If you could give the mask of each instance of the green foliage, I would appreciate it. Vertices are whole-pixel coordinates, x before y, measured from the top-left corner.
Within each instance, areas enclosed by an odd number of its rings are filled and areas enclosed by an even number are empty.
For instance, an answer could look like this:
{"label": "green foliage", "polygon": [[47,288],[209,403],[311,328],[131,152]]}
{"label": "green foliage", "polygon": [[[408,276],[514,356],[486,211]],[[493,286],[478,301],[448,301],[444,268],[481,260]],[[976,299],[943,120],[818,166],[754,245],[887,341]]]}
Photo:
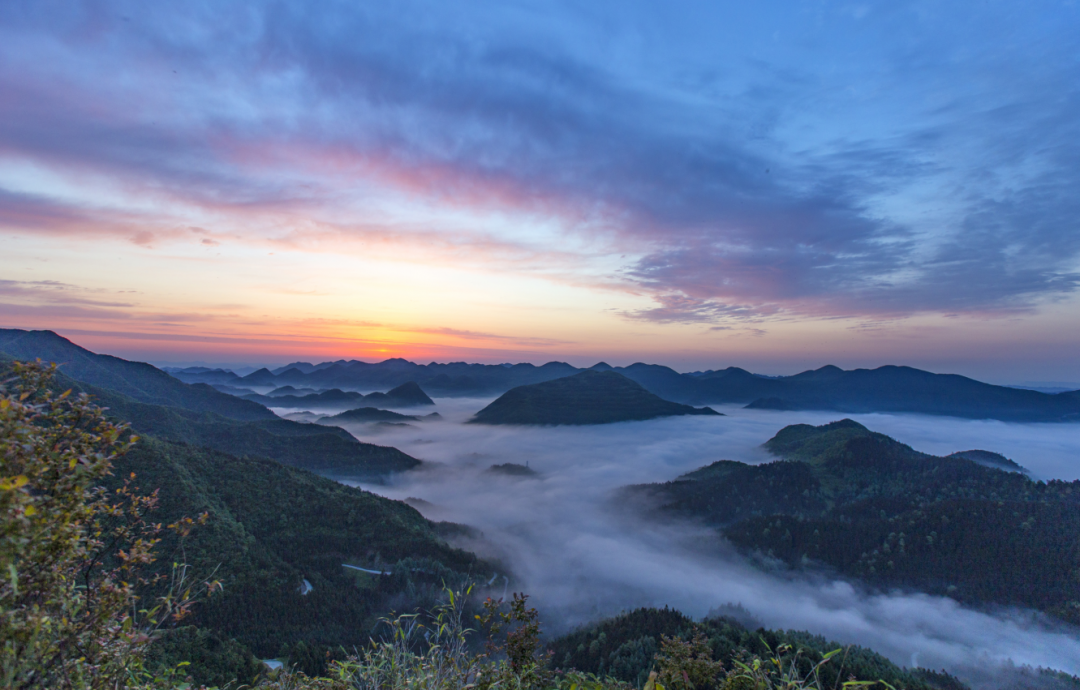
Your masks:
{"label": "green foliage", "polygon": [[527,595],[514,593],[507,611],[502,611],[503,602],[489,599],[484,604],[484,615],[477,617],[482,626],[488,629],[487,655],[491,657],[506,656],[505,661],[487,665],[479,675],[478,690],[494,690],[498,688],[514,688],[539,690],[547,686],[550,678],[547,666],[547,655],[541,653],[539,614],[535,609],[527,606]]}
{"label": "green foliage", "polygon": [[[158,580],[141,587],[148,598],[166,594],[173,575],[170,563],[192,564],[193,572],[215,572],[225,591],[194,611],[187,621],[203,630],[200,634],[232,646],[233,640],[263,657],[298,649],[301,642],[308,648],[306,670],[321,674],[340,651],[363,643],[383,612],[394,609],[431,606],[437,601],[442,582],[459,582],[475,567],[487,575],[492,569],[470,554],[449,547],[425,518],[406,505],[258,457],[237,457],[208,449],[145,437],[124,455],[111,458],[116,474],[102,474],[98,482],[113,491],[141,492],[141,487],[155,491],[156,519],[173,524],[189,514],[207,513],[210,521],[186,540],[169,530],[157,535],[156,551],[165,557],[147,565],[147,577]],[[200,652],[194,660],[211,664],[207,676],[188,666],[185,672],[201,679],[225,677],[212,674],[231,664],[238,678],[247,677],[247,663],[225,663]],[[186,660],[181,651],[192,647],[162,642],[154,660],[158,670]],[[120,400],[133,409],[183,416],[194,413]],[[374,576],[343,568],[342,563],[370,567],[393,573]],[[56,386],[43,381],[43,395],[55,395]],[[299,590],[305,579],[315,588],[305,596]],[[223,658],[235,661],[245,655],[229,653]],[[85,396],[68,396],[72,399],[90,403]],[[123,481],[136,475],[126,490]],[[325,433],[332,429],[309,427]]]}
{"label": "green foliage", "polygon": [[712,659],[712,651],[703,632],[696,632],[689,640],[665,636],[661,636],[661,649],[655,660],[657,670],[655,679],[650,675],[650,682],[662,684],[663,690],[700,690],[715,687],[718,678],[723,671],[723,664]]}
{"label": "green foliage", "polygon": [[[801,650],[794,650],[788,645],[783,645],[774,653],[771,649],[764,659],[758,658],[749,661],[733,660],[733,668],[723,684],[723,690],[823,690],[829,686],[822,678],[825,669],[843,650],[836,649],[824,655],[807,669],[805,664],[801,664]],[[885,690],[896,690],[892,685],[882,680],[858,680],[852,679],[838,683],[834,683],[832,687],[852,688],[864,687]]]}
{"label": "green foliage", "polygon": [[248,684],[256,681],[265,667],[245,646],[214,631],[188,625],[169,630],[152,644],[148,650],[145,666],[156,673],[164,675],[177,666],[179,660],[187,665],[179,668],[178,675],[197,685],[222,686],[232,683]]}
{"label": "green foliage", "polygon": [[[650,672],[675,674],[675,670],[685,670],[694,688],[770,688],[774,686],[745,685],[749,680],[737,678],[743,673],[738,664],[771,663],[774,668],[786,668],[789,677],[811,678],[823,688],[833,688],[849,680],[875,681],[882,680],[896,687],[911,690],[930,690],[939,686],[937,674],[902,669],[874,652],[855,646],[846,647],[839,655],[828,656],[841,645],[817,636],[793,631],[750,630],[731,618],[709,618],[698,623],[676,610],[642,608],[604,621],[554,640],[548,646],[554,661],[560,667],[607,675],[638,687],[648,687]],[[721,665],[726,670],[714,685],[701,681]],[[662,647],[664,639],[680,642],[669,643],[666,652]],[[708,655],[700,644],[702,638],[707,642]],[[660,661],[657,653],[673,662]],[[679,687],[689,687],[684,679]]]}
{"label": "green foliage", "polygon": [[[211,520],[185,546],[187,560],[201,570],[216,568],[225,591],[194,613],[192,622],[242,642],[261,658],[270,658],[302,641],[323,659],[327,652],[362,644],[383,613],[392,609],[404,610],[432,605],[438,600],[442,581],[456,582],[475,569],[488,574],[492,569],[469,553],[449,547],[429,522],[408,505],[268,460],[246,457],[239,458],[205,449],[144,438],[117,466],[125,472],[135,472],[144,486],[159,487],[160,511],[164,519],[191,512],[208,512]],[[344,568],[344,563],[393,573],[379,576]],[[177,545],[169,539],[162,544],[163,553],[172,553]],[[314,588],[304,596],[300,591],[305,578]]]}
{"label": "green foliage", "polygon": [[[142,655],[164,625],[184,619],[194,601],[186,563],[174,564],[161,583],[146,574],[163,529],[146,518],[157,505],[157,496],[141,496],[126,482],[110,493],[98,486],[135,441],[123,426],[112,424],[86,395],[54,394],[48,388],[54,369],[37,364],[16,364],[14,377],[0,387],[0,582],[0,684],[5,688],[118,687],[142,676]],[[156,603],[145,606],[139,592],[156,584]],[[193,523],[188,519],[170,525],[183,539]]]}

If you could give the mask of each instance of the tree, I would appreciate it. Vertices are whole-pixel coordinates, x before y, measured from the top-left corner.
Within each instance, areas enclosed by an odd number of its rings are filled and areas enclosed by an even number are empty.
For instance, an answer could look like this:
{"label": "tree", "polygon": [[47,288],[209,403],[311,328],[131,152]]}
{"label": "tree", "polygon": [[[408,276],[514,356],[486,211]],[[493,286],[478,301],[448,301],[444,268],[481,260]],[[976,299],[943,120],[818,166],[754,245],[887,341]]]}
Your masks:
{"label": "tree", "polygon": [[[111,423],[87,395],[56,394],[50,387],[55,366],[14,363],[11,376],[0,384],[0,686],[7,688],[97,688],[129,686],[146,677],[142,669],[143,654],[164,625],[183,619],[193,602],[186,565],[176,563],[167,582],[145,575],[162,527],[148,521],[147,514],[157,505],[156,493],[141,497],[132,485],[134,474],[114,493],[99,486],[111,472],[114,461],[137,441],[125,426]],[[160,592],[151,606],[141,607],[140,593],[154,587]],[[196,522],[186,518],[168,527],[185,535]]]}

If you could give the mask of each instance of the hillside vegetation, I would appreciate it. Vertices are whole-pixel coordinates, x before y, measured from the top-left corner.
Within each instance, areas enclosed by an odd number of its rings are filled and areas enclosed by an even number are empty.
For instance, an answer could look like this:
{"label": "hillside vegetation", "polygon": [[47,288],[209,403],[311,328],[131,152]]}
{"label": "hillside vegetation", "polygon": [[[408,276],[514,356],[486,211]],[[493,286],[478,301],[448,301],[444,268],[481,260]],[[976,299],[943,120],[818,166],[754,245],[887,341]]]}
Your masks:
{"label": "hillside vegetation", "polygon": [[628,491],[649,494],[663,514],[694,519],[715,527],[742,549],[780,560],[793,568],[828,568],[880,588],[907,588],[951,597],[966,603],[1017,605],[1036,608],[1077,624],[1080,618],[1080,482],[1035,482],[1023,473],[984,466],[961,455],[942,457],[927,455],[850,420],[820,426],[796,425],[783,428],[765,447],[784,460],[755,466],[729,461],[716,462],[665,484],[634,487]]}
{"label": "hillside vegetation", "polygon": [[[233,637],[261,657],[272,657],[300,642],[322,650],[363,643],[379,616],[392,608],[434,602],[442,579],[457,581],[472,572],[489,578],[493,569],[470,554],[450,547],[436,534],[435,527],[410,506],[264,459],[234,457],[206,449],[143,438],[132,451],[115,462],[118,477],[134,472],[140,487],[159,490],[160,506],[155,519],[171,522],[180,516],[209,512],[208,524],[193,533],[185,546],[185,557],[197,572],[214,572],[225,590],[193,614],[192,623]],[[345,568],[343,563],[392,574],[380,576]],[[306,594],[300,594],[306,579],[312,589]]]}
{"label": "hillside vegetation", "polygon": [[[307,671],[325,671],[328,651],[364,644],[380,617],[395,608],[432,605],[437,600],[444,583],[461,583],[473,575],[488,580],[494,569],[467,552],[450,547],[427,520],[409,506],[265,458],[231,455],[209,448],[143,436],[130,450],[112,459],[111,472],[100,479],[106,489],[117,491],[129,481],[135,494],[156,494],[153,520],[165,525],[205,513],[207,521],[182,541],[166,533],[156,549],[160,557],[149,572],[169,576],[170,563],[188,563],[191,572],[219,581],[223,590],[184,619],[193,628],[182,645],[168,643],[186,654],[205,655],[209,652],[192,644],[234,645],[224,666],[215,652],[213,666],[229,678],[202,675],[205,681],[222,682],[243,673],[253,653],[263,658],[289,654],[300,644],[307,653]],[[117,412],[132,412],[144,428],[146,414],[162,415],[172,425],[179,419],[191,429],[206,431],[201,421],[160,406],[146,405],[94,388],[122,406],[100,413],[117,419]],[[71,382],[61,376],[36,394],[57,396],[62,384]],[[17,383],[21,377],[11,378],[13,363],[2,378]],[[156,586],[147,583],[144,595],[155,596]],[[325,427],[311,426],[316,432],[333,433]],[[374,570],[374,575],[344,565]]]}
{"label": "hillside vegetation", "polygon": [[261,405],[222,393],[205,384],[187,385],[149,364],[129,361],[107,355],[95,354],[50,331],[27,331],[12,329],[0,329],[0,351],[9,359],[31,361],[37,359],[58,364],[62,372],[73,379],[120,393],[140,402],[184,409],[197,412],[212,412],[231,419],[246,421],[275,419],[276,415]]}
{"label": "hillside vegetation", "polygon": [[[266,415],[231,417],[218,410],[231,408],[219,404],[221,398],[231,401],[236,399],[205,386],[192,386],[176,380],[151,366],[93,354],[57,336],[34,334],[34,338],[18,338],[19,351],[28,350],[33,343],[43,344],[43,352],[59,357],[63,362],[55,376],[55,387],[89,393],[98,404],[107,408],[114,419],[127,423],[141,434],[216,450],[236,456],[259,456],[329,476],[369,480],[417,467],[421,462],[397,449],[361,442],[340,428],[301,423],[280,418],[255,403],[240,401],[242,412],[251,408],[262,410]],[[163,403],[146,402],[95,381],[121,382],[132,371],[140,378],[157,383],[164,377],[162,396],[143,396]],[[0,375],[9,370],[14,359],[0,348]],[[184,404],[172,404],[172,392]],[[137,388],[132,385],[120,385],[121,389],[131,391]],[[31,359],[46,358],[42,355],[35,355]]]}
{"label": "hillside vegetation", "polygon": [[[716,617],[697,622],[677,611],[670,609],[641,608],[600,622],[554,640],[549,646],[554,664],[602,675],[607,675],[638,687],[644,686],[655,665],[654,659],[660,651],[664,637],[687,639],[699,634],[705,638],[710,657],[729,669],[736,667],[734,662],[769,657],[780,648],[789,647],[786,662],[794,662],[803,678],[829,653],[843,647],[821,637],[793,631],[750,630],[732,618]],[[936,688],[963,688],[963,684],[944,674],[903,669],[870,650],[854,646],[844,649],[843,654],[819,668],[820,684],[823,688],[837,687],[850,678],[861,680],[882,680],[898,688],[909,690],[930,690]]]}

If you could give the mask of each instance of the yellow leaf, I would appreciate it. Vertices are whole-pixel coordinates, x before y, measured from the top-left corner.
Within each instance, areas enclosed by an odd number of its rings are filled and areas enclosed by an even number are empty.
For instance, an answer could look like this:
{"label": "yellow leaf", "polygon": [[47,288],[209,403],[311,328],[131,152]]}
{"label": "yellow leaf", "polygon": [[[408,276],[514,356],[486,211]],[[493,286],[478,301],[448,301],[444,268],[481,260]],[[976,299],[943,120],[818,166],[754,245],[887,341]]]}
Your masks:
{"label": "yellow leaf", "polygon": [[7,410],[10,406],[10,400],[6,398],[5,398],[1,400],[0,401],[0,409]]}
{"label": "yellow leaf", "polygon": [[24,510],[25,515],[29,517],[35,515],[37,511],[36,507],[32,505],[28,505]]}
{"label": "yellow leaf", "polygon": [[9,490],[19,488],[25,485],[29,482],[28,478],[24,475],[20,475],[1,481],[0,483],[0,489]]}

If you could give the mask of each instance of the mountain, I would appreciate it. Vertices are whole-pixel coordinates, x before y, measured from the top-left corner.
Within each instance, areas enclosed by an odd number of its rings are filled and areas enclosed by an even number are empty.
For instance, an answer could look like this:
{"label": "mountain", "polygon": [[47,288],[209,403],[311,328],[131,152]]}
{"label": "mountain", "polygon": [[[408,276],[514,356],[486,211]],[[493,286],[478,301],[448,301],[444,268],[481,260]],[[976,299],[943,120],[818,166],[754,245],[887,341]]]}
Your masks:
{"label": "mountain", "polygon": [[232,420],[210,412],[198,413],[187,410],[137,402],[118,393],[86,384],[72,383],[63,386],[90,393],[97,403],[108,408],[110,416],[129,423],[136,432],[165,440],[205,447],[238,456],[255,456],[272,459],[284,464],[332,477],[373,480],[394,472],[405,471],[420,466],[420,461],[395,448],[361,442],[343,429],[280,419],[246,422]]}
{"label": "mountain", "polygon": [[526,465],[522,465],[517,463],[504,463],[492,465],[485,471],[494,474],[499,474],[513,477],[538,478],[540,473]]}
{"label": "mountain", "polygon": [[[197,576],[212,576],[224,585],[223,591],[195,609],[188,623],[238,641],[261,658],[274,657],[302,642],[321,658],[332,649],[364,645],[378,618],[392,608],[410,608],[434,599],[445,582],[461,581],[472,571],[489,578],[493,568],[471,554],[448,546],[433,525],[408,505],[268,460],[227,455],[213,450],[146,438],[115,465],[117,478],[135,472],[137,485],[146,491],[158,489],[160,503],[152,519],[166,523],[209,511],[208,523],[192,532],[182,556]],[[158,546],[159,564],[168,564],[181,557],[174,536]],[[343,563],[388,572],[384,577],[346,568]]]}
{"label": "mountain", "polygon": [[[846,413],[901,412],[1019,421],[1080,421],[1080,391],[1049,393],[987,384],[961,376],[928,372],[901,366],[884,366],[873,370],[861,369],[846,371],[832,365],[790,376],[761,376],[736,367],[682,374],[666,366],[640,363],[614,368],[601,361],[589,369],[595,371],[614,371],[642,385],[646,390],[667,400],[688,404],[741,404],[754,409],[793,410],[829,410]],[[417,364],[399,358],[377,363],[341,360],[314,365],[300,363],[272,371],[262,370],[249,375],[238,385],[279,386],[289,385],[315,389],[370,390],[414,382],[438,396],[498,395],[518,386],[535,384],[571,376],[585,370],[564,363],[497,365],[469,364],[465,362]],[[176,374],[185,380],[195,382],[216,372]],[[236,386],[238,381],[217,381],[209,382]],[[254,398],[265,405],[265,398]]]}
{"label": "mountain", "polygon": [[985,466],[961,453],[945,457],[926,455],[848,419],[821,426],[795,425],[784,428],[764,446],[781,460],[756,466],[721,460],[664,484],[631,487],[626,491],[655,505],[660,514],[688,518],[721,530],[735,546],[797,568],[826,568],[883,589],[906,588],[950,597],[966,603],[1033,607],[1074,623],[1080,623],[1080,594],[1075,586],[1080,567],[1080,482],[1036,482],[1019,472]]}
{"label": "mountain", "polygon": [[743,380],[739,385],[739,396],[730,396],[733,386],[722,379],[706,376],[698,378],[706,388],[735,402],[752,394],[751,407],[762,409],[806,409],[829,410],[851,413],[884,412],[904,412],[1025,422],[1046,421],[1080,421],[1080,397],[1072,393],[1050,394],[987,384],[957,375],[935,374],[903,366],[885,366],[877,369],[845,371],[835,367],[827,367],[780,379],[758,379],[752,386]]}
{"label": "mountain", "polygon": [[129,361],[107,355],[95,354],[50,331],[27,331],[11,329],[0,329],[0,352],[13,359],[31,361],[37,358],[60,365],[60,371],[73,379],[118,392],[140,402],[181,408],[197,412],[212,412],[227,418],[246,421],[276,419],[276,415],[261,405],[220,392],[206,384],[186,384],[149,364]]}
{"label": "mountain", "polygon": [[[223,684],[232,679],[251,681],[251,653],[270,658],[301,646],[315,651],[309,672],[325,672],[326,654],[341,647],[363,646],[380,617],[396,607],[422,607],[437,599],[445,583],[461,583],[474,571],[487,580],[494,568],[469,553],[449,546],[439,533],[448,527],[434,525],[408,506],[260,455],[293,456],[297,464],[334,466],[333,458],[371,470],[370,457],[401,459],[411,467],[419,462],[399,451],[360,443],[340,429],[277,420],[243,422],[208,413],[139,402],[126,395],[57,374],[50,387],[89,393],[108,407],[106,415],[130,422],[142,435],[131,451],[116,460],[106,488],[117,488],[130,477],[136,494],[158,493],[158,506],[149,519],[165,524],[206,512],[210,518],[182,544],[170,530],[156,548],[158,574],[169,575],[170,564],[183,561],[192,567],[189,577],[220,579],[224,590],[193,610],[178,638],[167,637],[160,651],[167,667],[181,660],[206,662],[187,668],[201,683]],[[214,447],[238,448],[244,455],[222,452]],[[345,565],[376,570],[375,576]]]}
{"label": "mountain", "polygon": [[409,381],[396,387],[385,393],[375,392],[367,395],[364,399],[369,402],[379,403],[387,406],[406,407],[424,405],[434,405],[434,401],[427,395],[415,381]]}
{"label": "mountain", "polygon": [[507,392],[476,414],[471,422],[489,424],[509,424],[580,425],[651,419],[659,417],[681,415],[720,415],[709,407],[699,409],[661,399],[630,379],[612,371],[596,371],[586,370],[575,375],[543,383],[516,387]]}
{"label": "mountain", "polygon": [[187,383],[204,383],[214,385],[232,385],[241,381],[241,377],[234,372],[218,368],[212,369],[205,367],[190,367],[186,368],[162,367],[163,371]]}
{"label": "mountain", "polygon": [[[214,391],[204,410],[199,410],[199,396],[211,389],[203,385],[189,386],[166,376],[167,386],[174,386],[187,407],[143,402],[117,390],[78,379],[72,372],[119,385],[127,390],[143,391],[150,386],[126,384],[116,377],[132,371],[143,381],[159,382],[151,365],[140,365],[113,357],[105,357],[106,375],[91,361],[80,367],[60,366],[54,385],[92,395],[96,403],[107,408],[111,417],[130,424],[136,432],[166,440],[201,446],[239,456],[259,456],[325,475],[346,478],[371,480],[419,466],[420,461],[394,448],[360,442],[343,429],[308,424],[282,419],[257,404],[244,401],[242,411],[249,406],[269,413],[269,417],[250,420],[231,418],[219,413],[215,409],[232,410],[229,404],[220,405],[219,395],[229,402],[237,399]],[[81,349],[60,338],[61,343],[27,359],[67,354],[69,362],[76,361]],[[21,353],[26,353],[32,340],[22,340]],[[0,360],[9,357],[7,350],[0,350]],[[163,400],[159,394],[151,396],[151,400]],[[0,371],[8,368],[0,361]]]}
{"label": "mountain", "polygon": [[419,417],[411,415],[406,415],[373,407],[364,407],[346,411],[332,416],[324,417],[318,420],[317,424],[333,424],[337,422],[394,422],[419,421]]}
{"label": "mountain", "polygon": [[281,408],[304,409],[337,408],[363,402],[390,407],[412,407],[422,405],[434,405],[434,401],[414,382],[407,382],[387,392],[375,392],[365,395],[357,392],[334,389],[303,395],[292,394],[287,390],[284,395],[277,392],[292,386],[287,386],[276,389],[268,395],[250,394],[242,396],[244,399],[265,405]]}

